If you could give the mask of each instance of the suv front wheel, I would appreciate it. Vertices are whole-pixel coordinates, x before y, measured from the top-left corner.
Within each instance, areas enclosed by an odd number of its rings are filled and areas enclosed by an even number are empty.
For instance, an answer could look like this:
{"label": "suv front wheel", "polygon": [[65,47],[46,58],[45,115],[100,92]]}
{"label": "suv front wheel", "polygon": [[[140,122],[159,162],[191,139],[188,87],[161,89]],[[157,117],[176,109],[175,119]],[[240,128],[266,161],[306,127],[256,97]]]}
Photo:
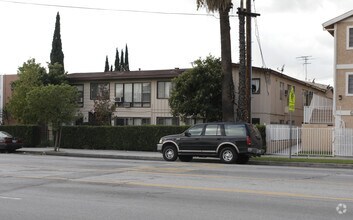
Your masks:
{"label": "suv front wheel", "polygon": [[230,164],[235,162],[237,158],[237,154],[234,149],[230,147],[225,147],[227,148],[223,148],[220,153],[220,160],[224,163]]}
{"label": "suv front wheel", "polygon": [[163,149],[163,156],[164,160],[169,161],[175,161],[177,158],[177,151],[176,147],[169,145],[167,146]]}

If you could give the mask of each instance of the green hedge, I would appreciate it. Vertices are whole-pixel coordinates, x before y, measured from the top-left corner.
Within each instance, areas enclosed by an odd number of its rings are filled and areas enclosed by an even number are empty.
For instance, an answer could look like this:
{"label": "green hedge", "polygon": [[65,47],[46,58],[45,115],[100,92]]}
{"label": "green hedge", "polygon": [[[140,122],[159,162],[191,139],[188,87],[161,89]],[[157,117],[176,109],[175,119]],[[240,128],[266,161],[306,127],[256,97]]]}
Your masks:
{"label": "green hedge", "polygon": [[[124,150],[135,151],[156,151],[156,145],[162,136],[181,133],[186,130],[189,126],[166,126],[151,125],[147,126],[64,126],[62,132],[61,148],[91,149]],[[5,131],[16,137],[22,138],[24,141],[25,147],[36,147],[41,145],[41,127],[34,125],[13,125],[15,126],[6,125],[4,126],[0,126],[0,130]],[[257,125],[263,139],[264,145],[266,145],[266,127],[263,125]]]}
{"label": "green hedge", "polygon": [[189,127],[185,126],[163,126],[151,125],[149,126],[104,126],[100,127],[96,126],[65,126],[62,131],[61,146],[63,148],[92,149],[126,150],[133,151],[156,151],[156,145],[161,137],[167,135],[181,133]]}
{"label": "green hedge", "polygon": [[41,142],[41,131],[39,126],[33,125],[2,125],[4,126],[0,126],[0,131],[5,131],[11,134],[12,136],[17,137],[22,139],[25,147],[34,147],[38,146]]}

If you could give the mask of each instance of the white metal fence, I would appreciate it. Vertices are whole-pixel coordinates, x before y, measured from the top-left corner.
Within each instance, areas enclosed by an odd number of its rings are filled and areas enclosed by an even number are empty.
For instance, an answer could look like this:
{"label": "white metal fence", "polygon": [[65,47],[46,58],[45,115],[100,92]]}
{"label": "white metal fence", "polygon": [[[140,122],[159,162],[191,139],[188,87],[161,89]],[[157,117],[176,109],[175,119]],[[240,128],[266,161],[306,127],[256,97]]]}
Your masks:
{"label": "white metal fence", "polygon": [[353,129],[318,128],[292,127],[292,138],[290,141],[290,129],[288,125],[268,125],[266,128],[266,136],[267,154],[289,155],[290,148],[292,155],[306,155],[329,156],[353,156]]}
{"label": "white metal fence", "polygon": [[342,156],[353,156],[353,129],[341,128],[337,129],[335,129],[334,140],[335,145],[334,146],[335,155]]}

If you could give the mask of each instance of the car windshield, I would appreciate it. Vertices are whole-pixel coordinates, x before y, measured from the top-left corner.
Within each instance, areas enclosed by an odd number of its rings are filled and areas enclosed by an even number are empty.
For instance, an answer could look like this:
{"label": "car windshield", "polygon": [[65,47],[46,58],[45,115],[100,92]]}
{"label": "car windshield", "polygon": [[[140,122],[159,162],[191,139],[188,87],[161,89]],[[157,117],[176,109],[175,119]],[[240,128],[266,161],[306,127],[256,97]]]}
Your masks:
{"label": "car windshield", "polygon": [[0,138],[6,138],[4,137],[12,138],[12,136],[8,133],[4,131],[0,131]]}

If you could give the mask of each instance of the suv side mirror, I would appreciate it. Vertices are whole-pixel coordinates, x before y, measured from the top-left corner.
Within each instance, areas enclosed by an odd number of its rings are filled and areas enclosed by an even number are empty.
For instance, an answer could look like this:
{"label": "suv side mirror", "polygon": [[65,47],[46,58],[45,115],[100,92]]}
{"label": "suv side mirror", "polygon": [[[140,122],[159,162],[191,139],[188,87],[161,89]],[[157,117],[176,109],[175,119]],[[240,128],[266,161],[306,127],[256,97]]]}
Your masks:
{"label": "suv side mirror", "polygon": [[188,137],[192,136],[191,135],[191,133],[187,131],[183,133],[185,134],[184,135]]}

